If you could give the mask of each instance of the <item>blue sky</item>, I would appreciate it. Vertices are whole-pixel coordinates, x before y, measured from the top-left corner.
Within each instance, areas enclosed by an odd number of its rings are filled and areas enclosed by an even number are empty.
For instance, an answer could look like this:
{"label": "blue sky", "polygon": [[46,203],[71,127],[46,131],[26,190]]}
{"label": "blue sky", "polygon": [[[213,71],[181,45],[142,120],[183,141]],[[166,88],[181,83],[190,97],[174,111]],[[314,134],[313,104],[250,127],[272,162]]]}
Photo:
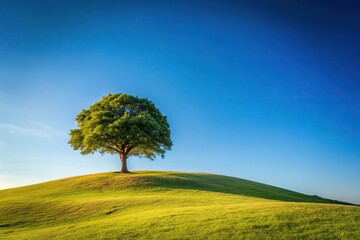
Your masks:
{"label": "blue sky", "polygon": [[329,198],[360,203],[360,59],[360,27],[359,5],[349,1],[304,1],[151,1],[46,1],[14,1],[0,2],[0,189],[81,174],[119,170],[118,156],[96,154],[83,156],[68,145],[69,130],[76,127],[75,118],[78,113],[109,93],[125,93],[150,98],[168,118],[171,127],[174,146],[164,159],[150,160],[133,158],[129,162],[130,171],[146,169],[209,172],[235,176]]}

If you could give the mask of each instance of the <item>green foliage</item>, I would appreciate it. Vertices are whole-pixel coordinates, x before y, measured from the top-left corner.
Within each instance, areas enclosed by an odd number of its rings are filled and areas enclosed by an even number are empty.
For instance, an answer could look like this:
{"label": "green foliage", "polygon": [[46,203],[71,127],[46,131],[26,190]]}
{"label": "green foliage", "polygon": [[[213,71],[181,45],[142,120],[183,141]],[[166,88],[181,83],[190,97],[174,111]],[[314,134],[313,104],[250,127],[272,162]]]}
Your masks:
{"label": "green foliage", "polygon": [[140,98],[125,94],[109,94],[93,105],[88,109],[82,110],[76,119],[78,124],[78,128],[71,130],[69,144],[76,150],[80,150],[82,154],[87,154],[96,152],[105,153],[118,154],[126,159],[129,156],[138,156],[153,159],[158,155],[164,157],[165,150],[170,150],[172,145],[169,126],[166,117],[162,115],[152,102],[144,98]]}
{"label": "green foliage", "polygon": [[302,194],[271,186],[237,178],[201,173],[159,172],[135,172],[134,174],[126,175],[111,173],[105,173],[75,177],[24,187],[0,191],[0,239],[77,239],[212,239],[216,240],[229,239],[360,239],[360,207],[337,204],[328,204],[335,201]]}

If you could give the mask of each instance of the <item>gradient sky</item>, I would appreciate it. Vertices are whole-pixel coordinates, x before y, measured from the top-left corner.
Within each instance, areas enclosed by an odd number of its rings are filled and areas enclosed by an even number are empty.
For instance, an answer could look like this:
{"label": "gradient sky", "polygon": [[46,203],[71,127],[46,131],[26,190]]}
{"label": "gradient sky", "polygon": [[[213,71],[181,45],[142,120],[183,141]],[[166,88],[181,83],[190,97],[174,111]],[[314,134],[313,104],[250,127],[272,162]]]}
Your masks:
{"label": "gradient sky", "polygon": [[119,170],[119,156],[94,154],[83,156],[68,145],[69,130],[76,127],[75,116],[108,93],[126,93],[149,98],[169,118],[174,146],[164,159],[153,160],[130,158],[129,170],[141,170],[145,169],[208,172],[234,176],[261,182],[309,194],[360,204],[360,8],[355,1],[240,1],[90,1],[33,1],[1,0],[0,5],[0,189],[76,175]]}

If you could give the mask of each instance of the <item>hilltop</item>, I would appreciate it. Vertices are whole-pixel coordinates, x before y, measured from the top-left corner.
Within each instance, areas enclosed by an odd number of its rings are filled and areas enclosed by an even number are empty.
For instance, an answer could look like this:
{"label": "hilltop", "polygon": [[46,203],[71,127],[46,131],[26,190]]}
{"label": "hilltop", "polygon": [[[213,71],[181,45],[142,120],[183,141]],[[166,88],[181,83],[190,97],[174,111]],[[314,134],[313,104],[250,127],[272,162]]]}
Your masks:
{"label": "hilltop", "polygon": [[0,238],[9,239],[290,239],[356,239],[360,234],[360,208],[341,202],[303,194],[272,186],[233,177],[202,173],[196,173],[143,171],[132,174],[102,173],[68,178],[17,188],[0,191]]}

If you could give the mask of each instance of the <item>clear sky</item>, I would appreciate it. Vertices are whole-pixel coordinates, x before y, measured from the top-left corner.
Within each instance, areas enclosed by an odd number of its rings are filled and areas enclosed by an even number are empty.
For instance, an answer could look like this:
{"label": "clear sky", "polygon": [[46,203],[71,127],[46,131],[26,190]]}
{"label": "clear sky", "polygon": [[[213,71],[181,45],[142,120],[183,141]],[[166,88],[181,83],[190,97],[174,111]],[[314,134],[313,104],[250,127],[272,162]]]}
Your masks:
{"label": "clear sky", "polygon": [[110,1],[32,1],[2,0],[0,4],[0,189],[82,174],[119,170],[119,156],[94,154],[83,156],[68,145],[69,130],[76,127],[75,116],[108,93],[126,93],[151,99],[168,119],[172,130],[173,150],[167,153],[165,159],[150,160],[133,158],[129,160],[129,170],[141,170],[145,169],[208,172],[229,175],[270,184],[301,192],[360,204],[360,8],[355,1],[261,1]]}

